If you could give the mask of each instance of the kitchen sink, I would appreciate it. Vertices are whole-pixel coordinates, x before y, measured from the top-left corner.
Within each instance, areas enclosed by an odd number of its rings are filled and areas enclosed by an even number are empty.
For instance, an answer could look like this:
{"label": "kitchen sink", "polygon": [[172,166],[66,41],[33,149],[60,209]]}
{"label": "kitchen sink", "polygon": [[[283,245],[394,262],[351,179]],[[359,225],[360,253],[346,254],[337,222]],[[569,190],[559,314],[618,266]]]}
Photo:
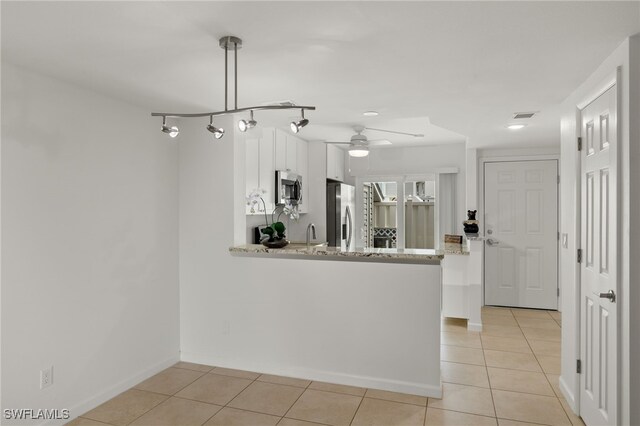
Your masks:
{"label": "kitchen sink", "polygon": [[[291,242],[286,246],[285,245],[284,249],[305,249],[308,247],[307,246],[306,242]],[[311,248],[315,248],[315,249],[327,247],[328,246],[328,242],[324,242],[320,243],[316,242],[311,242],[309,246]]]}

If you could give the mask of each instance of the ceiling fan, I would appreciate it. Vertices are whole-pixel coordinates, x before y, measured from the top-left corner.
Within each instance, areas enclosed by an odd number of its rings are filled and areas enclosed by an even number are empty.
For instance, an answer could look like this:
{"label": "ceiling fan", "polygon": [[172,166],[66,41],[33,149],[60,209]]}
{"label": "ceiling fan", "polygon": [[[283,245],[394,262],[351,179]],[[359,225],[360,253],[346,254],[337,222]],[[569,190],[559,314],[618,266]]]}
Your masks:
{"label": "ceiling fan", "polygon": [[418,138],[420,137],[424,137],[424,134],[418,134],[396,131],[383,129],[371,128],[358,125],[352,128],[357,133],[351,137],[349,142],[335,141],[330,141],[324,142],[330,144],[349,145],[348,151],[350,156],[355,157],[366,157],[369,153],[369,147],[378,146],[390,145],[393,143],[386,139],[369,140],[366,135],[362,134],[365,130],[367,130],[410,136]]}

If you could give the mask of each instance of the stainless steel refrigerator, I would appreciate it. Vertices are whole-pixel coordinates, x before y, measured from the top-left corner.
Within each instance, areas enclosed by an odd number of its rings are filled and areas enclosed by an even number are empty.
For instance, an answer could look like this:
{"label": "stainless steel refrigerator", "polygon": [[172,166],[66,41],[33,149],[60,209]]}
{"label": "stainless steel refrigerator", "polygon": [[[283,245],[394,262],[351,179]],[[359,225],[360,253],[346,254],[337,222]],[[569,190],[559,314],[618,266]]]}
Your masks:
{"label": "stainless steel refrigerator", "polygon": [[338,247],[345,251],[354,248],[355,244],[355,223],[354,219],[355,205],[355,189],[353,186],[336,182],[327,182],[327,233],[328,245],[332,247]]}

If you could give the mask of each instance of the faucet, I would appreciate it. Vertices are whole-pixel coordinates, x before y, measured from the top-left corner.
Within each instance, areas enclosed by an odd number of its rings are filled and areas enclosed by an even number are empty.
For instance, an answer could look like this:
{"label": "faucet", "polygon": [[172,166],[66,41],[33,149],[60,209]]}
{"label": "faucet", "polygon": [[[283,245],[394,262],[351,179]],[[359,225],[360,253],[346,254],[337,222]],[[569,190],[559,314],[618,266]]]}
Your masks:
{"label": "faucet", "polygon": [[316,237],[316,231],[315,226],[313,223],[309,223],[308,227],[307,225],[306,238],[306,244],[307,248],[310,248],[310,230],[312,234],[312,237],[315,241]]}

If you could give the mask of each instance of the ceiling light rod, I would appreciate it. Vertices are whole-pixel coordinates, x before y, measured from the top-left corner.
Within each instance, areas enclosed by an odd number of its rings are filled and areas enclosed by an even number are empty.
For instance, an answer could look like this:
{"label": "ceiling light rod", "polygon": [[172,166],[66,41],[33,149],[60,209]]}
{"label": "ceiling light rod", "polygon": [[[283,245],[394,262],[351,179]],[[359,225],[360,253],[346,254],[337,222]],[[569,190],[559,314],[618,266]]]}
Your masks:
{"label": "ceiling light rod", "polygon": [[388,133],[404,135],[416,137],[424,137],[424,134],[418,134],[396,131],[381,129],[366,127],[363,129]]}
{"label": "ceiling light rod", "polygon": [[219,116],[254,110],[254,111],[263,110],[287,110],[291,109],[304,110],[315,110],[316,106],[303,106],[281,105],[266,105],[262,106],[254,106],[214,112],[192,113],[151,113],[152,116],[175,118],[193,118],[200,117]]}
{"label": "ceiling light rod", "polygon": [[[297,109],[302,111],[304,123],[300,128],[307,124],[308,120],[304,118],[304,110],[315,110],[316,106],[280,105],[274,105],[252,106],[242,108],[238,108],[238,83],[237,64],[238,66],[237,52],[242,46],[242,39],[232,36],[226,36],[219,39],[219,45],[225,52],[225,106],[223,111],[206,112],[198,113],[176,113],[152,112],[151,115],[163,117],[163,126],[167,117],[172,118],[182,118],[211,117],[237,113],[247,111],[252,111],[267,110],[282,110]],[[234,50],[234,109],[228,110],[228,50]]]}

